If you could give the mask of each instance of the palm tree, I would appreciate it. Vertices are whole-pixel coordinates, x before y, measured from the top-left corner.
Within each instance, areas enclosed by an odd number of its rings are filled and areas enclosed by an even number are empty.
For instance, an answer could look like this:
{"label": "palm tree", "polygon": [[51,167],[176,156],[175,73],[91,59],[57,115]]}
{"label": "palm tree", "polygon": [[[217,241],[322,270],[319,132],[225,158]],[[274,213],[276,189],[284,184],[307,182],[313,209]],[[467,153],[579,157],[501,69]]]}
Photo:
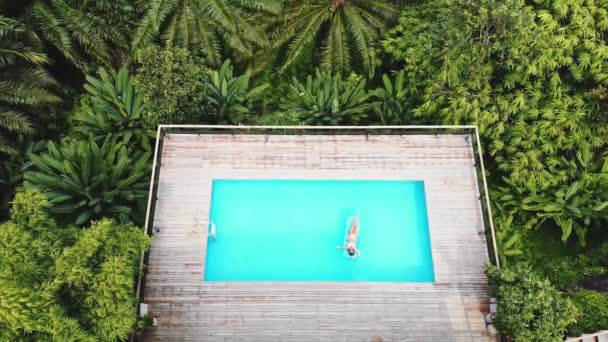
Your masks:
{"label": "palm tree", "polygon": [[57,82],[41,67],[49,62],[47,56],[41,52],[41,43],[38,37],[22,23],[16,20],[2,16],[0,16],[0,152],[15,155],[18,151],[15,142],[15,137],[31,135],[35,132],[35,124],[32,119],[35,112],[45,105],[60,102],[60,98],[50,91],[50,87],[55,86]]}
{"label": "palm tree", "polygon": [[[128,50],[130,41],[129,36],[141,11],[136,0],[91,0],[87,1],[77,0],[35,0],[31,8],[28,12],[27,18],[40,36],[48,43],[58,50],[68,61],[84,72],[95,70],[99,66],[110,66],[113,60],[124,58],[124,51]],[[92,65],[86,61],[93,61]]]}
{"label": "palm tree", "polygon": [[393,21],[398,16],[398,8],[393,1],[383,0],[314,0],[303,3],[296,0],[287,0],[287,5],[283,14],[277,21],[272,40],[275,48],[286,47],[280,72],[283,72],[306,55],[320,53],[320,68],[333,73],[345,73],[351,71],[353,65],[359,66],[358,70],[372,76],[377,59],[374,52],[374,47],[380,31],[386,28],[387,24]]}
{"label": "palm tree", "polygon": [[211,65],[220,65],[222,60],[222,43],[241,57],[250,58],[261,48],[269,45],[268,40],[260,26],[255,23],[265,14],[277,14],[280,10],[280,2],[271,0],[149,0],[147,13],[139,24],[132,43],[132,48],[138,48],[160,39],[163,43],[194,50],[203,49]]}

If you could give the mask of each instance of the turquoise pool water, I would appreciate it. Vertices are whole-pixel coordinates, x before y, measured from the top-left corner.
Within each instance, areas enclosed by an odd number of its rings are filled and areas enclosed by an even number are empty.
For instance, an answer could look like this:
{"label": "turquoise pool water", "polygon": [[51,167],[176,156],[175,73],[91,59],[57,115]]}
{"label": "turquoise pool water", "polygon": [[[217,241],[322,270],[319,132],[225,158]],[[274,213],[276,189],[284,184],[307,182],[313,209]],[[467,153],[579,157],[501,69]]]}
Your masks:
{"label": "turquoise pool water", "polygon": [[[216,239],[209,237],[204,281],[365,281],[388,282],[434,282],[434,276],[427,217],[426,204],[423,181],[319,181],[297,180],[214,180],[212,185],[211,220],[216,226]],[[351,260],[343,256],[343,251],[335,247],[343,244],[348,217],[358,214],[360,219],[359,259]]]}

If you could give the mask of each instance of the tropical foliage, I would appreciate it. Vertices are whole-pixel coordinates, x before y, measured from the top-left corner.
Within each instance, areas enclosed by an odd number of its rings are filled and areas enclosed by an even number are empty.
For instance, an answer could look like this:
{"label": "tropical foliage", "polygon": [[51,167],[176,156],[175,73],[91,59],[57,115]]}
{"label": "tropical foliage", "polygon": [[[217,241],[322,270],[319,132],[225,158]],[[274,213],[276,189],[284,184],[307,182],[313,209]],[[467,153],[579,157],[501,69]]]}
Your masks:
{"label": "tropical foliage", "polygon": [[126,339],[130,334],[135,323],[135,300],[133,292],[135,276],[138,271],[140,254],[148,248],[150,242],[148,237],[135,227],[104,220],[93,223],[90,227],[79,229],[69,226],[59,226],[48,214],[51,204],[37,191],[29,190],[16,195],[10,220],[0,225],[0,339],[8,341],[30,340],[43,341],[113,341]]}
{"label": "tropical foliage", "polygon": [[250,75],[246,74],[238,76],[234,75],[232,66],[230,60],[226,60],[217,70],[209,69],[204,79],[209,89],[207,100],[212,110],[214,116],[214,120],[218,123],[240,123],[243,119],[245,114],[249,113],[251,105],[268,86],[268,84],[263,84],[250,89]]}
{"label": "tropical foliage", "polygon": [[28,12],[27,19],[46,42],[51,45],[67,60],[75,66],[85,72],[99,66],[111,66],[114,61],[119,62],[124,60],[130,44],[130,34],[133,27],[132,23],[138,16],[139,9],[136,1],[130,0],[95,0],[89,1],[67,0],[35,0],[31,8]]}
{"label": "tropical foliage", "polygon": [[491,293],[499,298],[497,327],[515,340],[560,340],[564,334],[581,334],[605,325],[605,294],[608,283],[608,24],[608,3],[604,0],[436,0],[420,1],[382,0],[279,0],[31,0],[0,2],[0,218],[8,219],[9,202],[15,202],[11,220],[0,226],[0,340],[121,340],[134,325],[132,281],[136,271],[129,250],[141,252],[141,237],[127,222],[141,222],[150,174],[151,133],[161,124],[356,125],[473,124],[479,126],[490,191],[501,271],[490,270]]}
{"label": "tropical foliage", "polygon": [[[605,15],[606,8],[592,2],[556,7],[547,2],[537,2],[533,8],[518,0],[500,1],[438,0],[414,6],[403,12],[399,26],[390,33],[384,44],[389,53],[406,64],[405,69],[419,102],[413,113],[421,117],[441,115],[445,124],[477,123],[499,170],[505,175],[505,183],[526,197],[516,199],[525,205],[522,209],[532,211],[531,215],[522,215],[523,221],[538,220],[534,216],[549,218],[563,230],[565,239],[575,230],[582,242],[588,224],[602,222],[592,219],[605,218],[604,197],[594,187],[604,188],[605,171],[601,171],[601,159],[607,143],[608,123],[600,94],[608,81],[606,42],[592,37],[601,36],[608,28]],[[591,63],[590,56],[597,56]]]}
{"label": "tropical foliage", "polygon": [[223,56],[222,52],[224,47],[234,51],[237,56],[247,59],[252,57],[258,49],[269,46],[269,41],[262,29],[254,22],[265,14],[277,14],[280,9],[280,1],[252,0],[247,1],[243,0],[149,0],[147,7],[147,12],[139,24],[132,41],[132,48],[139,48],[160,40],[165,44],[188,49],[194,52],[202,51],[211,65],[220,65]]}
{"label": "tropical foliage", "polygon": [[143,98],[144,107],[141,119],[145,127],[155,130],[159,124],[180,124],[200,121],[211,115],[206,103],[207,87],[203,81],[207,69],[202,59],[196,58],[186,49],[169,47],[165,49],[160,49],[152,46],[137,51],[134,56],[138,66],[135,86]]}
{"label": "tropical foliage", "polygon": [[86,138],[91,134],[97,142],[103,141],[107,135],[113,133],[124,143],[129,145],[133,144],[140,146],[146,150],[150,150],[149,140],[152,133],[143,128],[142,120],[143,106],[143,97],[138,93],[133,84],[133,78],[129,76],[127,69],[123,68],[117,73],[113,71],[109,74],[101,67],[99,74],[101,79],[97,79],[91,76],[86,77],[88,83],[84,87],[88,94],[81,102],[81,107],[72,118],[75,123],[74,132]]}
{"label": "tropical foliage", "polygon": [[303,84],[294,77],[289,92],[281,106],[286,110],[296,112],[305,123],[312,125],[328,125],[355,124],[366,118],[367,112],[373,105],[369,100],[371,95],[365,88],[365,80],[359,77],[354,77],[344,80],[339,76],[317,70],[314,78],[309,75]]}
{"label": "tropical foliage", "polygon": [[322,0],[308,1],[304,4],[300,1],[286,1],[286,8],[277,19],[276,31],[273,32],[273,45],[278,48],[282,46],[286,48],[282,58],[281,71],[296,63],[306,60],[313,61],[323,69],[331,73],[346,74],[353,69],[353,65],[357,66],[355,70],[367,75],[373,75],[378,61],[375,49],[379,37],[379,33],[389,25],[397,16],[398,10],[390,1],[382,0],[351,1],[347,0]]}
{"label": "tropical foliage", "polygon": [[488,276],[491,284],[490,289],[490,294],[497,298],[499,304],[495,324],[501,332],[511,336],[516,336],[518,341],[563,341],[563,335],[569,325],[575,322],[578,317],[579,313],[573,303],[562,295],[551,285],[549,281],[538,276],[530,269],[505,270],[500,272],[495,269],[488,269]]}
{"label": "tropical foliage", "polygon": [[404,125],[412,122],[411,113],[412,109],[411,98],[408,94],[408,90],[404,78],[404,71],[400,70],[395,76],[393,81],[387,74],[382,75],[382,82],[383,86],[374,90],[373,94],[378,100],[373,109],[379,121],[384,125]]}
{"label": "tropical foliage", "polygon": [[300,118],[299,114],[293,111],[289,111],[287,112],[277,112],[261,116],[256,119],[255,124],[262,126],[295,126],[304,124]]}
{"label": "tropical foliage", "polygon": [[43,116],[38,113],[46,105],[57,103],[61,100],[52,90],[57,84],[53,77],[43,68],[49,61],[47,55],[43,53],[41,43],[37,35],[26,27],[23,23],[0,15],[0,157],[2,153],[14,155],[18,153],[16,146],[20,138],[32,136],[36,131],[36,125],[42,123]]}
{"label": "tropical foliage", "polygon": [[406,75],[415,83],[421,104],[414,110],[419,116],[441,114],[445,123],[478,123],[487,142],[490,154],[494,155],[498,166],[516,185],[532,189],[544,190],[571,181],[565,174],[562,156],[569,161],[584,151],[590,153],[606,144],[607,120],[588,99],[591,91],[606,84],[606,42],[596,38],[584,39],[588,36],[601,36],[607,28],[603,9],[592,2],[557,8],[546,2],[539,2],[536,9],[519,0],[499,1],[438,0],[422,3],[404,11],[400,24],[384,43],[388,52],[406,63]]}
{"label": "tropical foliage", "polygon": [[22,153],[7,158],[0,163],[0,220],[8,216],[11,200],[15,194],[18,187],[22,184],[23,178],[23,173],[22,171],[28,160],[27,156],[31,153],[37,153],[46,149],[46,142],[44,141],[29,142],[26,147],[22,149]]}
{"label": "tropical foliage", "polygon": [[583,289],[573,292],[571,299],[581,313],[581,316],[576,325],[570,328],[570,332],[571,336],[578,336],[588,332],[603,330],[608,324],[608,296],[602,293]]}
{"label": "tropical foliage", "polygon": [[150,165],[150,152],[139,152],[110,134],[98,143],[91,137],[87,140],[74,141],[68,140],[62,142],[58,145],[51,141],[47,145],[48,151],[40,154],[30,154],[31,166],[24,174],[24,187],[43,190],[53,207],[48,210],[52,213],[60,216],[66,222],[81,225],[103,217],[112,217],[124,223],[131,221],[142,222],[149,181]]}

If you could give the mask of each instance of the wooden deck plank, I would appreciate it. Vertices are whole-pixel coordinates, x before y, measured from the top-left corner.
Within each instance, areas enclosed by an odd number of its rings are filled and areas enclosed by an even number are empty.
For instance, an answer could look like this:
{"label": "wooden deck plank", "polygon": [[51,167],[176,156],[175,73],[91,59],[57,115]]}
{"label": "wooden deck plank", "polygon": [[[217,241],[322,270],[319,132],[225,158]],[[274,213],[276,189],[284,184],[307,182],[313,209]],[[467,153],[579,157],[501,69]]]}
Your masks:
{"label": "wooden deck plank", "polygon": [[[484,316],[488,310],[484,265],[488,258],[472,147],[463,135],[295,135],[171,134],[164,139],[154,224],[160,231],[154,238],[148,262],[144,301],[149,304],[149,312],[158,319],[158,327],[144,336],[147,341],[369,341],[376,336],[385,341],[491,341],[485,330]],[[212,179],[319,179],[424,180],[435,277],[436,283],[279,282],[204,282],[204,272]]]}

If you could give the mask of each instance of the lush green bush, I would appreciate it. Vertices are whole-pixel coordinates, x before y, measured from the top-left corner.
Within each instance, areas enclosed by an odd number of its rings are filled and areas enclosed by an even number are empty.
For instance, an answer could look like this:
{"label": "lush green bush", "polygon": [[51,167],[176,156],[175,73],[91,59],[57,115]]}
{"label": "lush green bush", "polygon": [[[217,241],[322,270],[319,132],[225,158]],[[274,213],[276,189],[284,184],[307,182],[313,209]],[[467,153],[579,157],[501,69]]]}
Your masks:
{"label": "lush green bush", "polygon": [[562,6],[554,6],[552,1],[534,1],[530,7],[522,0],[435,0],[408,7],[403,13],[398,27],[389,33],[384,43],[387,52],[405,64],[404,69],[418,104],[414,112],[421,117],[441,116],[445,124],[477,123],[499,175],[504,175],[517,211],[515,222],[524,226],[536,227],[542,224],[560,227],[565,241],[574,231],[583,244],[589,226],[601,227],[608,216],[608,204],[606,200],[606,178],[600,161],[608,142],[608,118],[599,95],[608,83],[608,43],[600,37],[608,33],[607,5],[593,1],[576,0]]}
{"label": "lush green bush", "polygon": [[501,334],[511,336],[517,341],[536,341],[540,342],[557,341],[563,341],[564,334],[568,326],[576,321],[579,315],[578,311],[572,302],[561,294],[548,280],[541,277],[528,268],[505,269],[498,271],[494,268],[490,267],[487,272],[490,283],[489,293],[497,298],[498,304],[497,316],[495,320],[495,325]]}
{"label": "lush green bush", "polygon": [[569,329],[569,334],[572,336],[579,336],[584,333],[593,333],[600,330],[605,330],[608,325],[608,296],[598,292],[580,289],[572,292],[570,296],[574,304],[581,313],[581,317]]}
{"label": "lush green bush", "polygon": [[250,77],[249,73],[238,76],[234,75],[232,66],[230,60],[226,60],[217,70],[212,69],[208,70],[204,79],[209,91],[207,97],[208,104],[213,109],[214,119],[214,123],[225,124],[236,124],[240,123],[245,119],[245,115],[248,114],[253,103],[270,85],[264,84],[251,88],[250,85]]}
{"label": "lush green bush", "polygon": [[121,226],[110,220],[101,220],[84,229],[59,226],[47,215],[51,206],[40,192],[29,190],[16,195],[13,205],[11,220],[0,225],[0,339],[8,341],[114,341],[126,339],[132,331],[136,320],[135,310],[134,283],[141,253],[149,247],[150,240],[139,228],[132,226]]}
{"label": "lush green bush", "polygon": [[540,191],[533,189],[523,189],[507,179],[502,180],[508,186],[500,187],[494,193],[497,197],[494,204],[503,212],[507,211],[516,217],[517,223],[523,228],[535,228],[544,225],[561,228],[562,240],[566,241],[574,231],[583,247],[586,243],[586,235],[590,228],[597,232],[602,230],[604,224],[608,219],[608,159],[595,158],[584,150],[574,160],[569,161],[562,157],[559,162],[567,166],[566,176],[575,180],[571,183],[564,183],[550,190]]}
{"label": "lush green bush", "polygon": [[282,108],[287,111],[292,111],[298,114],[305,123],[312,125],[341,125],[356,124],[367,117],[367,111],[371,109],[374,104],[370,101],[371,94],[366,91],[364,79],[353,75],[344,81],[340,76],[317,70],[315,77],[307,76],[306,83],[302,83],[294,77],[287,97],[283,100]]}
{"label": "lush green bush", "polygon": [[372,93],[378,100],[376,104],[373,108],[379,122],[385,125],[404,125],[409,124],[413,121],[412,112],[413,108],[411,96],[404,80],[404,71],[402,70],[395,75],[394,80],[385,74],[382,77],[383,87],[376,88]]}
{"label": "lush green bush", "polygon": [[479,126],[490,154],[494,156],[499,168],[515,185],[527,190],[545,191],[562,184],[569,185],[578,179],[569,174],[570,163],[585,150],[590,154],[607,145],[608,118],[597,103],[597,91],[608,84],[608,43],[602,38],[608,31],[607,5],[597,1],[576,0],[556,6],[554,1],[492,0],[431,0],[408,6],[402,13],[399,26],[387,34],[384,42],[385,50],[396,60],[404,63],[406,76],[419,104],[414,112],[421,116],[441,115],[445,124],[473,123]]}
{"label": "lush green bush", "polygon": [[31,153],[37,153],[46,149],[46,141],[38,141],[27,144],[27,146],[23,148],[23,153],[13,156],[11,156],[0,162],[0,222],[8,217],[10,206],[10,202],[14,196],[18,187],[21,186],[23,179],[23,169],[28,161],[28,155]]}
{"label": "lush green bush", "polygon": [[50,141],[47,146],[48,152],[37,154],[30,154],[31,166],[24,174],[26,188],[36,188],[46,193],[53,206],[50,210],[64,221],[81,225],[102,217],[112,217],[124,223],[131,221],[142,222],[148,191],[150,168],[150,152],[142,152],[117,141],[116,137],[109,135],[99,144],[92,139],[82,141],[66,140],[57,145]]}
{"label": "lush green bush", "polygon": [[[502,330],[521,340],[558,340],[573,317],[570,304],[555,289],[565,294],[578,288],[602,291],[608,287],[608,248],[596,245],[607,238],[608,210],[608,3],[604,0],[436,0],[408,2],[393,0],[347,1],[302,1],[115,0],[35,0],[0,4],[0,154],[0,217],[23,179],[23,170],[27,170],[25,187],[44,190],[53,206],[43,211],[53,213],[58,221],[80,224],[109,216],[121,221],[141,220],[147,194],[150,148],[146,132],[161,124],[214,123],[278,125],[437,124],[479,124],[492,194],[497,243],[502,265],[509,269],[529,266],[540,276],[507,270],[493,274],[491,292],[502,297],[498,321]],[[122,340],[132,319],[118,320],[132,314],[125,304],[131,300],[125,254],[110,252],[87,268],[78,263],[91,261],[85,249],[96,255],[114,240],[102,239],[96,223],[86,234],[73,227],[60,227],[37,213],[45,205],[32,194],[29,202],[18,196],[12,221],[0,226],[0,340]],[[571,294],[585,317],[604,303],[596,294],[577,290]],[[89,76],[82,95],[83,73],[102,66],[129,68],[117,72],[100,71],[97,79]],[[82,100],[66,129],[64,118],[78,98]],[[33,137],[64,141],[42,145],[28,143]],[[576,333],[591,329],[581,320],[570,329]],[[387,33],[402,8],[399,25]],[[354,75],[343,79],[353,69],[369,80]],[[119,238],[128,244],[132,236]],[[381,40],[385,51],[376,49]],[[113,282],[117,287],[98,285]],[[383,77],[372,77],[377,70]]]}
{"label": "lush green bush", "polygon": [[141,115],[145,127],[156,130],[159,124],[205,123],[211,114],[206,105],[207,88],[203,80],[207,70],[204,61],[194,56],[186,49],[169,47],[162,50],[154,46],[136,51],[135,59],[138,64],[137,75],[134,83],[137,91],[143,98],[144,109]]}
{"label": "lush green bush", "polygon": [[117,74],[114,70],[109,74],[103,69],[99,69],[100,80],[91,76],[86,77],[88,83],[84,86],[88,94],[82,99],[80,107],[72,117],[75,125],[73,132],[86,140],[92,134],[98,143],[103,141],[108,134],[112,134],[122,140],[125,144],[138,146],[145,150],[150,150],[150,137],[156,134],[144,128],[142,123],[143,99],[133,85],[133,78],[129,76],[127,68],[122,68]]}
{"label": "lush green bush", "polygon": [[256,125],[269,126],[294,126],[303,125],[303,124],[297,112],[276,112],[258,117],[254,120]]}
{"label": "lush green bush", "polygon": [[541,218],[541,223],[546,220],[550,220],[562,229],[562,240],[566,241],[573,231],[577,234],[580,242],[585,246],[588,227],[602,228],[602,222],[608,221],[608,158],[602,161],[595,162],[589,152],[583,150],[574,161],[561,161],[570,165],[567,170],[573,173],[570,177],[577,180],[572,183],[557,187],[553,190],[540,193],[533,192],[522,200],[522,209],[535,213],[537,217]]}

